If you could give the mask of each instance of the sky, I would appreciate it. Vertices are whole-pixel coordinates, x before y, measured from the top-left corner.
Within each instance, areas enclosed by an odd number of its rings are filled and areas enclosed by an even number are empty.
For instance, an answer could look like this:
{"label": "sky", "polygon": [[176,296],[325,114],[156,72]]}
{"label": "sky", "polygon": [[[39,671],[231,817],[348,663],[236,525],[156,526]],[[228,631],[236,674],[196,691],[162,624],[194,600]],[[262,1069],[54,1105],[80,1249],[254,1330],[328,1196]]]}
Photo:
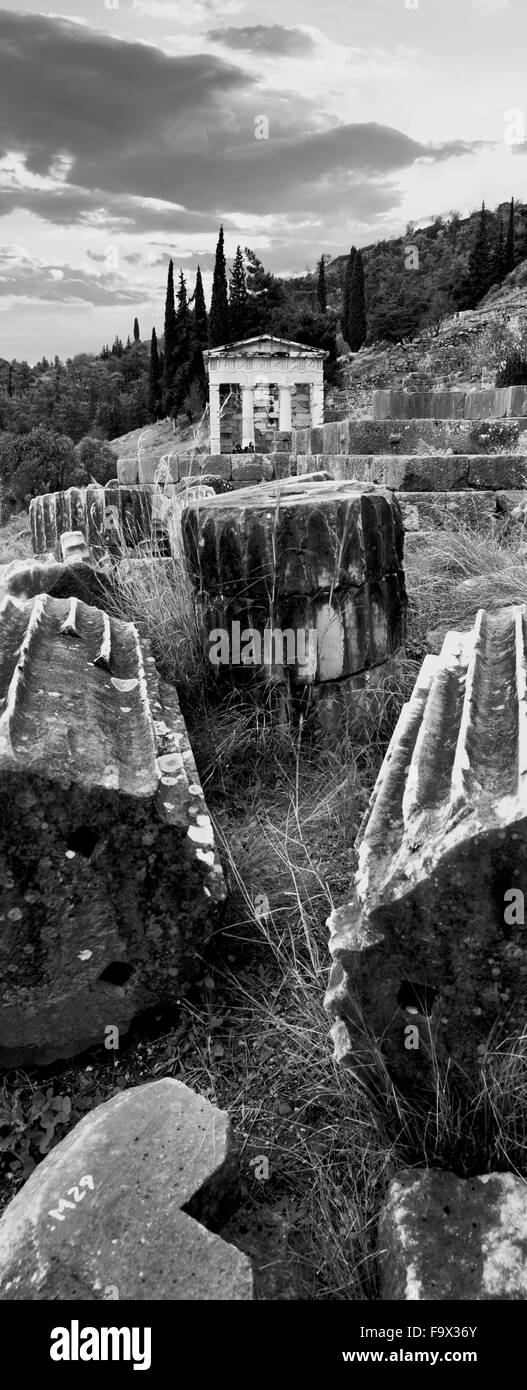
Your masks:
{"label": "sky", "polygon": [[162,329],[168,260],[184,273],[191,293],[199,263],[208,301],[219,225],[223,222],[227,258],[248,244],[275,274],[302,274],[320,259],[403,232],[410,221],[420,224],[456,208],[463,216],[485,201],[490,208],[513,195],[527,200],[527,77],[525,70],[527,11],[525,0],[313,0],[265,0],[265,5],[224,0],[54,0],[51,10],[23,0],[0,1],[0,357],[37,359],[98,350],[118,334],[126,340],[137,314],[142,338]]}

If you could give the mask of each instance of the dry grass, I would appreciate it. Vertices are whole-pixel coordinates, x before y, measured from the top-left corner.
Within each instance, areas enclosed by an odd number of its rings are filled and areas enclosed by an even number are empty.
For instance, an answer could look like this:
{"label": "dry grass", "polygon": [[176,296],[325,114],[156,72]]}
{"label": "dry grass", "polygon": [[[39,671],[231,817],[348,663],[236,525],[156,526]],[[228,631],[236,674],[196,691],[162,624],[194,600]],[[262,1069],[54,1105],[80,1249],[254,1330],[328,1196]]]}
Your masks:
{"label": "dry grass", "polygon": [[32,555],[31,539],[28,516],[24,513],[18,513],[10,518],[8,523],[0,528],[0,565],[7,564],[20,559],[26,558]]}
{"label": "dry grass", "polygon": [[[132,1038],[118,1065],[124,1083],[175,1075],[229,1110],[239,1140],[244,1193],[256,1208],[281,1213],[288,1229],[289,1266],[298,1296],[310,1300],[366,1300],[376,1296],[375,1230],[378,1211],[390,1178],[400,1166],[429,1163],[465,1174],[509,1167],[527,1172],[527,1037],[489,1039],[478,1088],[436,1063],[434,1096],[397,1094],[366,1021],[361,1024],[369,1080],[335,1067],[323,1004],[328,972],[326,919],[333,905],[346,900],[355,870],[354,838],[368,802],[397,714],[412,688],[429,629],[470,623],[479,605],[527,601],[527,566],[505,534],[437,533],[407,557],[407,575],[411,607],[407,655],[398,672],[377,695],[368,731],[358,739],[350,729],[336,744],[315,747],[304,730],[277,728],[265,703],[232,690],[221,697],[207,669],[186,577],[176,561],[122,562],[113,575],[114,606],[149,636],[162,674],[177,684],[230,886],[227,914],[208,951],[201,983],[185,1002],[176,1028],[149,1024],[145,1042]],[[92,1105],[112,1092],[107,1057],[93,1068]],[[80,1118],[75,1103],[83,1069],[58,1070],[55,1084],[74,1099],[72,1119]],[[258,1181],[254,1170],[258,1155],[268,1160],[268,1181]],[[24,1075],[23,1085],[35,1088],[39,1080]]]}

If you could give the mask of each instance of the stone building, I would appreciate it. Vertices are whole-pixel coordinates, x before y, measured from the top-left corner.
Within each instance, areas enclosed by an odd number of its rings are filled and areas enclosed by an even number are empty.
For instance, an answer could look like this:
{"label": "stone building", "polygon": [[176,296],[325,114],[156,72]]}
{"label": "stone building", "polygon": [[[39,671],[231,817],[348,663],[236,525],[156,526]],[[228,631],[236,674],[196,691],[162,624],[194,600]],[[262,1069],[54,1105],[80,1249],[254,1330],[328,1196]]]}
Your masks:
{"label": "stone building", "polygon": [[327,352],[266,334],[236,343],[213,348],[203,354],[209,378],[210,420],[210,450],[214,454],[252,447],[257,452],[270,452],[281,445],[294,427],[322,426],[324,417],[323,365]]}

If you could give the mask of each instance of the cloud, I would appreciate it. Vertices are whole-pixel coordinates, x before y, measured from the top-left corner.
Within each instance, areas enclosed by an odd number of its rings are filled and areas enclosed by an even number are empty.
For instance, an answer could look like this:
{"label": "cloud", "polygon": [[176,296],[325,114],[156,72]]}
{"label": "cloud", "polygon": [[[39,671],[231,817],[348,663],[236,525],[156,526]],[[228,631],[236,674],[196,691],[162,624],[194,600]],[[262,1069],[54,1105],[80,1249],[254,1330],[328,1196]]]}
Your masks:
{"label": "cloud", "polygon": [[509,7],[509,0],[473,0],[473,9],[481,13],[491,15],[501,13]]}
{"label": "cloud", "polygon": [[249,52],[261,52],[275,56],[284,57],[294,54],[303,56],[313,52],[315,46],[311,34],[298,27],[286,27],[276,24],[239,27],[218,28],[209,31],[206,38],[228,48]]}
{"label": "cloud", "polygon": [[68,264],[53,264],[30,254],[20,246],[0,246],[0,296],[21,296],[39,301],[69,303],[84,303],[96,306],[133,304],[137,298],[137,288],[130,289],[124,280],[121,285],[109,276],[92,276]]}
{"label": "cloud", "polygon": [[221,15],[236,13],[243,5],[243,0],[195,0],[189,5],[188,0],[133,0],[132,11],[135,16],[140,19],[171,21],[184,25],[185,29],[192,27],[205,26]]}

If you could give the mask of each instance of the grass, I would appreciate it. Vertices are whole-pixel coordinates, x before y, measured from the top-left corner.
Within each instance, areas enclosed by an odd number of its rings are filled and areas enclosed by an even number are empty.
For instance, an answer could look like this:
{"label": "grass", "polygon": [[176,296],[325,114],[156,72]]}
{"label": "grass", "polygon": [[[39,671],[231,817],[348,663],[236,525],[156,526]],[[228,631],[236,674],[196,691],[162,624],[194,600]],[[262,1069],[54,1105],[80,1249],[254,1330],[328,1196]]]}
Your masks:
{"label": "grass", "polygon": [[159,560],[144,566],[124,560],[113,572],[111,605],[136,623],[151,641],[161,673],[177,685],[230,888],[226,916],[208,946],[199,982],[177,1016],[153,1015],[133,1029],[117,1056],[96,1050],[87,1057],[40,1071],[9,1074],[0,1093],[0,1152],[4,1152],[4,1201],[16,1189],[35,1161],[90,1108],[123,1086],[165,1076],[177,1077],[230,1111],[239,1145],[243,1209],[261,1219],[270,1214],[286,1233],[285,1256],[272,1258],[274,1283],[263,1285],[263,1297],[365,1301],[376,1297],[375,1233],[379,1209],[391,1178],[402,1166],[431,1164],[464,1174],[508,1168],[527,1173],[527,1036],[489,1038],[478,1087],[466,1087],[462,1078],[436,1064],[435,1098],[397,1094],[365,1020],[361,1027],[370,1080],[335,1066],[323,1004],[328,968],[326,916],[349,892],[355,867],[353,844],[402,702],[408,697],[424,654],[427,630],[471,624],[478,607],[527,600],[527,568],[516,538],[498,529],[491,535],[474,532],[438,533],[407,552],[410,617],[406,657],[376,699],[368,732],[359,739],[349,729],[338,742],[315,746],[304,731],[277,727],[263,703],[232,690],[221,698],[204,656],[185,573],[177,560]]}
{"label": "grass", "polygon": [[28,516],[24,513],[17,513],[12,516],[6,525],[0,527],[0,566],[24,558],[29,558],[32,554],[31,539]]}

